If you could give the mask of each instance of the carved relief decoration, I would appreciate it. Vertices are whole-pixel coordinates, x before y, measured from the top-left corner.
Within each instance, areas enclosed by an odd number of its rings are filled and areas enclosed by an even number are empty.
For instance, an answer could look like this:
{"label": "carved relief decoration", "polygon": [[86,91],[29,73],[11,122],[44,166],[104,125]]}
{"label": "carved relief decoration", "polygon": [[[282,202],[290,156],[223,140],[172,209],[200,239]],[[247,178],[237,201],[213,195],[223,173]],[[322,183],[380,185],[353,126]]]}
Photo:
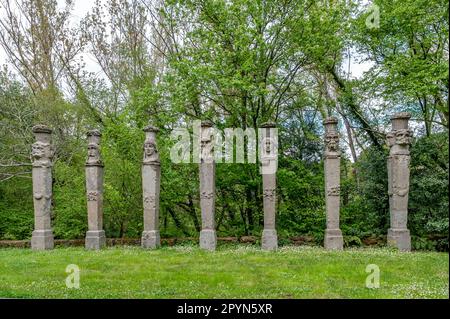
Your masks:
{"label": "carved relief decoration", "polygon": [[327,195],[330,196],[339,196],[340,194],[340,186],[332,186],[328,188]]}

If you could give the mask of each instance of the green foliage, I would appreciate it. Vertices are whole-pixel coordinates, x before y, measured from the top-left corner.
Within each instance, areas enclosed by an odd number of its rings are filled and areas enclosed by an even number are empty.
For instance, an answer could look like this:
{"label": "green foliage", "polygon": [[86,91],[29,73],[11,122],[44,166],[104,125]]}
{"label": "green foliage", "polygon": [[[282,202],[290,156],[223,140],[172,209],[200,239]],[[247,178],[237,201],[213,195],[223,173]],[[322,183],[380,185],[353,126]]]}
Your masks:
{"label": "green foliage", "polygon": [[84,238],[87,230],[87,222],[85,186],[84,162],[82,157],[76,154],[77,160],[70,165],[62,161],[57,162],[54,167],[53,200],[52,206],[53,216],[52,220],[54,227],[54,234],[55,238],[69,239],[80,239]]}
{"label": "green foliage", "polygon": [[419,116],[424,120],[426,134],[430,135],[436,122],[448,129],[449,114],[448,110],[449,60],[448,62],[449,20],[448,0],[375,0],[374,4],[379,6],[380,14],[379,27],[370,29],[365,25],[365,21],[370,12],[362,12],[354,22],[353,37],[354,42],[361,53],[374,63],[373,67],[367,75],[366,79],[370,82],[368,89],[376,92],[384,98],[389,111],[395,108],[409,109],[414,115]]}
{"label": "green foliage", "polygon": [[449,223],[448,214],[449,208],[448,204],[449,188],[448,172],[449,170],[449,160],[448,137],[447,133],[443,133],[433,135],[429,137],[423,137],[417,140],[412,149],[410,194],[409,206],[410,218],[409,224],[411,231],[418,236],[432,236],[447,240],[447,247],[441,244],[440,248],[448,251],[448,239]]}
{"label": "green foliage", "polygon": [[355,166],[357,177],[354,182],[356,183],[355,187],[356,199],[354,203],[350,204],[351,210],[356,211],[360,221],[364,224],[362,230],[363,234],[356,234],[360,236],[369,232],[373,234],[380,234],[385,233],[389,226],[389,202],[387,190],[387,151],[381,151],[373,147],[361,154],[358,162]]}
{"label": "green foliage", "polygon": [[344,246],[347,247],[358,247],[362,246],[362,242],[360,238],[356,236],[344,236]]}
{"label": "green foliage", "polygon": [[436,241],[433,241],[426,238],[416,236],[412,236],[411,241],[412,248],[415,250],[436,250]]}
{"label": "green foliage", "polygon": [[[395,111],[410,111],[413,115],[411,123],[417,138],[412,148],[411,177],[409,200],[409,226],[417,249],[448,250],[448,7],[444,0],[375,0],[380,9],[380,28],[369,29],[365,23],[368,13],[357,1],[169,0],[160,9],[130,0],[108,1],[104,6],[96,5],[77,30],[58,29],[69,21],[54,28],[61,36],[50,52],[60,52],[67,61],[44,59],[31,48],[27,59],[40,63],[31,65],[35,80],[22,71],[20,81],[8,69],[0,70],[0,239],[28,239],[33,228],[33,208],[29,152],[33,139],[31,128],[34,123],[44,123],[54,127],[53,141],[56,151],[53,179],[53,225],[56,238],[83,238],[87,227],[84,162],[86,154],[86,131],[95,127],[102,131],[102,154],[104,162],[104,228],[108,237],[140,237],[142,230],[142,186],[141,173],[143,129],[149,122],[159,127],[158,148],[161,159],[160,229],[162,237],[196,237],[201,228],[198,164],[174,164],[170,159],[170,149],[175,143],[169,136],[176,127],[190,128],[193,120],[210,119],[219,128],[258,128],[265,121],[275,121],[279,130],[279,150],[277,180],[277,226],[280,239],[307,234],[322,244],[326,220],[322,154],[323,146],[323,118],[334,115],[339,117],[341,141],[341,208],[340,223],[347,245],[360,245],[363,239],[384,236],[389,226],[389,203],[387,189],[386,149],[383,145],[389,117]],[[216,168],[216,223],[219,236],[260,235],[263,227],[262,180],[258,164],[220,164]],[[353,48],[372,65],[372,69],[357,80],[345,72],[347,61],[354,61]],[[77,58],[88,47],[101,67],[102,77],[90,72]],[[52,79],[45,72],[61,69]],[[108,22],[101,13],[106,10],[111,18]],[[30,65],[15,65],[20,71]],[[46,2],[55,10],[56,1]]]}
{"label": "green foliage", "polygon": [[299,234],[319,235],[325,230],[325,216],[323,166],[320,162],[310,165],[305,165],[304,163],[286,158],[280,161],[277,176],[279,186],[279,200],[277,221],[279,232],[285,236],[293,236]]}
{"label": "green foliage", "polygon": [[142,150],[143,132],[138,127],[128,125],[129,118],[126,113],[107,124],[107,128],[104,132],[102,154],[105,166],[104,201],[104,219],[106,234],[110,237],[140,237],[142,230],[142,200],[141,163]]}
{"label": "green foliage", "polygon": [[[9,240],[20,240],[24,238],[30,238],[33,230],[34,222],[33,212],[32,205],[32,199],[27,201],[23,202],[21,207],[11,207],[0,205],[0,218],[2,222],[0,226],[0,239]],[[29,191],[31,191],[30,187],[27,187]],[[3,194],[6,195],[8,196],[10,194]],[[4,203],[6,201],[1,201]],[[18,185],[14,185],[15,187]]]}

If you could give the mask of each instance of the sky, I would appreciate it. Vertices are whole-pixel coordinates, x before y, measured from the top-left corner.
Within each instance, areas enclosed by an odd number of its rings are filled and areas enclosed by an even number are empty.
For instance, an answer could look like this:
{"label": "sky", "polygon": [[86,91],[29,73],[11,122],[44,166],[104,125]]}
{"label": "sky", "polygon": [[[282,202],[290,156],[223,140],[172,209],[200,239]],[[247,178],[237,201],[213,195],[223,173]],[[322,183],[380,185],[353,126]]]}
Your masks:
{"label": "sky", "polygon": [[[94,5],[94,0],[74,0],[74,8],[72,12],[72,23],[77,24],[90,10]],[[369,70],[372,64],[367,62],[358,63],[353,57],[350,61],[350,74],[352,78],[360,78],[364,72]],[[88,71],[96,73],[100,71],[99,67],[91,56],[85,54],[84,57]],[[6,54],[0,45],[0,66],[8,63]],[[61,7],[64,7],[65,0],[58,0]],[[347,71],[349,67],[349,61],[347,60],[345,64],[345,70]]]}

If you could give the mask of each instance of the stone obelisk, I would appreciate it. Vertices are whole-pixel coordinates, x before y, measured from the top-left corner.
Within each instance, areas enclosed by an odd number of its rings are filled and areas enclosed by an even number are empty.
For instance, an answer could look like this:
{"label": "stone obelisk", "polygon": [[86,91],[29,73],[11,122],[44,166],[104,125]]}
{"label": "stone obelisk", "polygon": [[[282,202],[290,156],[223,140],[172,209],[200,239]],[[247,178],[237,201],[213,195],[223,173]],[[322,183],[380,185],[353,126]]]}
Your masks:
{"label": "stone obelisk", "polygon": [[51,143],[51,136],[52,130],[46,126],[42,125],[37,125],[32,128],[36,141],[32,146],[32,151],[31,155],[32,161],[32,174],[35,228],[32,234],[31,245],[32,249],[37,250],[52,249],[54,246],[54,239],[51,225],[52,203],[52,161],[54,153]]}
{"label": "stone obelisk", "polygon": [[88,154],[87,159],[85,164],[86,182],[87,210],[88,216],[88,229],[85,240],[85,248],[88,249],[96,250],[100,249],[106,245],[106,240],[105,233],[103,229],[103,170],[104,166],[101,159],[100,148],[101,133],[97,130],[92,130],[87,133],[88,145],[87,150]]}
{"label": "stone obelisk", "polygon": [[199,171],[200,177],[200,201],[202,224],[202,229],[200,233],[200,248],[212,251],[216,249],[216,240],[217,242],[215,227],[215,164],[213,150],[212,127],[212,123],[208,121],[203,121],[201,124],[200,141],[200,157]]}
{"label": "stone obelisk", "polygon": [[277,201],[276,192],[276,181],[277,159],[277,139],[275,127],[276,127],[275,123],[268,122],[261,125],[260,135],[261,133],[261,170],[263,186],[263,199],[264,221],[264,227],[262,235],[262,250],[276,250],[278,247],[278,241],[276,227],[276,205]]}
{"label": "stone obelisk", "polygon": [[156,141],[156,133],[160,130],[152,125],[149,125],[143,129],[146,135],[143,148],[144,152],[142,167],[142,180],[143,196],[144,218],[144,228],[141,240],[141,247],[153,249],[160,246],[159,215],[159,207],[160,185],[161,172],[160,159]]}
{"label": "stone obelisk", "polygon": [[387,239],[389,245],[397,247],[400,251],[411,251],[411,240],[410,233],[407,227],[408,209],[408,200],[410,171],[409,167],[410,161],[410,147],[412,139],[412,131],[408,127],[408,122],[410,118],[410,113],[402,112],[394,115],[391,119],[392,127],[392,131],[387,134],[387,143],[390,149],[389,157],[387,161],[388,175],[388,186],[390,217],[390,226]]}
{"label": "stone obelisk", "polygon": [[343,250],[343,236],[339,226],[340,204],[340,161],[339,138],[337,128],[338,120],[333,117],[328,117],[323,123],[325,127],[325,148],[324,155],[325,183],[326,205],[326,226],[324,243],[325,249],[336,250]]}

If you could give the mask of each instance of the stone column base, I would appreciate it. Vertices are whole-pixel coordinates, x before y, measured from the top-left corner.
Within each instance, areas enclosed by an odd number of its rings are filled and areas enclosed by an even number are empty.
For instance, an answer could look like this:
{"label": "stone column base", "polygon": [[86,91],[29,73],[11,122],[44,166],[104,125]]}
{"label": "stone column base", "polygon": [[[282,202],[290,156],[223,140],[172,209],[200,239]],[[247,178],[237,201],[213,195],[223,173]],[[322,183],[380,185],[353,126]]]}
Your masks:
{"label": "stone column base", "polygon": [[343,250],[343,238],[342,233],[340,229],[326,229],[325,234],[324,245],[325,249],[330,250]]}
{"label": "stone column base", "polygon": [[104,230],[99,230],[101,231],[87,231],[85,241],[85,248],[87,249],[94,250],[98,250],[106,246],[106,239]]}
{"label": "stone column base", "polygon": [[397,247],[400,251],[411,251],[411,240],[410,231],[407,229],[390,229],[392,228],[388,229],[387,242],[389,246]]}
{"label": "stone column base", "polygon": [[53,249],[54,247],[54,237],[51,229],[49,230],[34,230],[32,233],[31,244],[31,248],[34,250],[44,250]]}
{"label": "stone column base", "polygon": [[153,231],[143,231],[141,239],[141,247],[145,248],[154,249],[160,247],[160,232],[156,230],[151,230]]}
{"label": "stone column base", "polygon": [[261,247],[263,250],[267,250],[272,251],[277,249],[278,247],[278,242],[277,233],[275,229],[264,229],[262,235]]}
{"label": "stone column base", "polygon": [[203,249],[213,251],[216,249],[216,244],[217,240],[216,235],[216,231],[211,229],[205,229],[207,230],[202,230],[200,233],[200,248]]}

